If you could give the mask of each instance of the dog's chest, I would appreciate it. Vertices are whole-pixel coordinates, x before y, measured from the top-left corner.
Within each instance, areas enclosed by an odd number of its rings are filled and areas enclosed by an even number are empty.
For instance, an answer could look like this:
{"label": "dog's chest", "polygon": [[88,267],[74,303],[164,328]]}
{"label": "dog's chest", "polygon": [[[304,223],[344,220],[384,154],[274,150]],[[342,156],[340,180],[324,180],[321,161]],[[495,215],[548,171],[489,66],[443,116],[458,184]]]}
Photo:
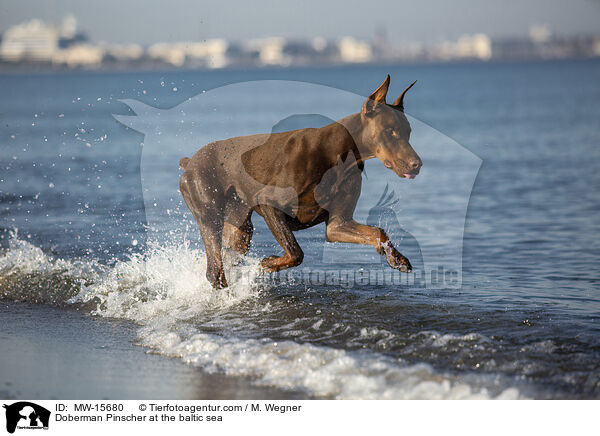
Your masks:
{"label": "dog's chest", "polygon": [[309,226],[322,222],[323,220],[322,216],[326,214],[326,210],[315,200],[314,191],[312,190],[298,197],[298,206],[293,209],[294,218],[298,225]]}

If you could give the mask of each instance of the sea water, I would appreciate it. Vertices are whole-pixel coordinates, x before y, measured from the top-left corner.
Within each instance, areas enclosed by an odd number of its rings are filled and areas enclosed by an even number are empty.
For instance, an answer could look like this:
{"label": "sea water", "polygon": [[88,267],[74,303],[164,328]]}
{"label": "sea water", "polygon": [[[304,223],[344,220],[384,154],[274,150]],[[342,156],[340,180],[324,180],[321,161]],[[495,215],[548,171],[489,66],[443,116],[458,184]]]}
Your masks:
{"label": "sea water", "polygon": [[[135,323],[135,343],[159,355],[227,377],[246,377],[256,385],[323,398],[597,398],[600,394],[600,291],[599,280],[600,140],[600,61],[561,62],[465,64],[187,72],[105,73],[79,72],[0,76],[0,215],[2,254],[0,258],[0,296],[8,314],[18,301],[82,310],[93,324],[96,318]],[[433,257],[443,259],[460,273],[459,285],[440,286],[430,280],[407,282],[393,273],[370,248],[324,245],[324,225],[296,233],[306,257],[293,274],[259,275],[260,258],[281,252],[261,218],[255,215],[253,246],[244,259],[227,259],[230,288],[214,291],[204,277],[206,257],[192,218],[176,197],[180,143],[194,143],[176,123],[213,117],[208,106],[191,114],[176,115],[190,101],[198,101],[226,85],[237,85],[238,112],[228,112],[211,125],[207,135],[217,139],[268,127],[291,106],[291,101],[326,115],[347,108],[321,91],[325,88],[366,96],[390,73],[392,99],[415,79],[419,80],[406,97],[406,111],[413,126],[412,146],[424,159],[423,171],[415,180],[381,179],[387,170],[377,160],[368,163],[357,215],[366,222],[379,199],[389,206],[374,218],[419,270]],[[238,84],[264,80],[309,83],[302,91],[275,98],[269,107],[255,107],[253,95]],[[169,117],[161,128],[142,133],[120,117],[141,116],[128,102],[134,101]],[[466,200],[462,188],[471,169],[449,147],[459,147],[479,159]],[[144,160],[152,154],[152,137],[164,145],[164,160]],[[447,217],[463,208],[466,219],[459,233]],[[165,188],[149,194],[143,190],[154,176]],[[461,234],[458,256],[445,254]],[[430,189],[427,181],[439,177],[444,189]],[[158,215],[148,208],[156,202]]]}

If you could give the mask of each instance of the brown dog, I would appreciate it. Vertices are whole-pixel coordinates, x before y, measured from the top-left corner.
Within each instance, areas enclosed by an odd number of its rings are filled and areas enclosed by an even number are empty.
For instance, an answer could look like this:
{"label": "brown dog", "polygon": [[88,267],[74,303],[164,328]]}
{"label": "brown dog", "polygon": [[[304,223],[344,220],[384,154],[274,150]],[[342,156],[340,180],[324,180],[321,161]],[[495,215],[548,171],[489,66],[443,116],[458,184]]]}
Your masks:
{"label": "brown dog", "polygon": [[320,128],[308,128],[286,132],[238,137],[207,144],[191,158],[181,158],[180,165],[184,172],[180,180],[180,190],[199,227],[206,251],[207,261],[207,278],[215,288],[227,288],[221,252],[223,246],[244,254],[248,251],[253,229],[251,216],[254,211],[261,215],[276,239],[286,253],[282,256],[271,256],[262,260],[261,265],[264,270],[272,272],[299,265],[303,259],[303,252],[292,232],[326,222],[326,239],[331,242],[346,242],[372,245],[378,253],[385,256],[390,266],[404,272],[411,272],[411,262],[395,249],[382,229],[357,223],[352,217],[360,194],[364,161],[376,157],[400,177],[415,178],[423,163],[409,143],[411,129],[404,112],[403,100],[406,93],[414,84],[405,89],[393,104],[389,105],[385,101],[390,79],[389,74],[383,83],[363,104],[360,112]]}

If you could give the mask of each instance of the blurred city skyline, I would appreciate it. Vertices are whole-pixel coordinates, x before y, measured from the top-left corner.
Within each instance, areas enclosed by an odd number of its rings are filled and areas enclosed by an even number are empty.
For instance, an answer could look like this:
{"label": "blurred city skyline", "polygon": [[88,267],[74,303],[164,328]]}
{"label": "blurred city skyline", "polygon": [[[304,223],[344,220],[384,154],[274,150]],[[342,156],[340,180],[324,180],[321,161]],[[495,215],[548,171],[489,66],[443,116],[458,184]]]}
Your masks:
{"label": "blurred city skyline", "polygon": [[555,33],[564,36],[600,33],[600,1],[596,0],[535,0],[498,2],[490,0],[447,2],[443,0],[429,0],[420,2],[332,0],[328,2],[309,0],[300,3],[271,0],[256,0],[252,2],[212,2],[188,0],[173,0],[169,2],[134,0],[127,1],[105,0],[99,2],[68,0],[29,0],[25,2],[3,2],[0,6],[0,34],[14,25],[35,18],[58,24],[67,13],[75,15],[80,25],[93,40],[111,43],[128,43],[151,44],[159,42],[194,41],[215,38],[238,40],[275,36],[294,38],[335,38],[346,35],[369,39],[382,32],[392,41],[415,41],[432,42],[457,38],[464,34],[484,33],[492,37],[526,36],[534,25],[545,25]]}

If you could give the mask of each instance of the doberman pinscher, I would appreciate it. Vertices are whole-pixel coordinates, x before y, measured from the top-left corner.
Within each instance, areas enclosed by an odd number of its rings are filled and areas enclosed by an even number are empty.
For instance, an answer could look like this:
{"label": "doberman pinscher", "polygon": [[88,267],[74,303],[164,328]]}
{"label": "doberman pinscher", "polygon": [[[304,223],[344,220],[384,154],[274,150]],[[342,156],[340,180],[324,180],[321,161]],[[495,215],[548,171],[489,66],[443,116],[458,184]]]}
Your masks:
{"label": "doberman pinscher", "polygon": [[227,283],[223,268],[221,249],[225,247],[242,254],[248,251],[253,231],[251,216],[254,211],[262,216],[277,241],[285,251],[284,256],[271,256],[262,260],[261,268],[269,273],[299,265],[303,259],[303,252],[298,244],[293,232],[326,222],[326,241],[366,244],[374,246],[378,253],[385,256],[390,267],[409,273],[412,267],[408,259],[396,250],[382,229],[357,223],[352,217],[360,194],[364,161],[376,157],[399,176],[412,179],[420,172],[422,161],[409,143],[411,129],[404,112],[404,96],[415,82],[406,88],[393,104],[386,104],[386,97],[390,81],[390,75],[365,101],[359,112],[320,128],[308,128],[284,132],[237,137],[207,144],[190,158],[181,158],[180,165],[184,172],[180,180],[180,192],[198,224],[205,247],[207,260],[207,279],[215,288],[226,288]]}

